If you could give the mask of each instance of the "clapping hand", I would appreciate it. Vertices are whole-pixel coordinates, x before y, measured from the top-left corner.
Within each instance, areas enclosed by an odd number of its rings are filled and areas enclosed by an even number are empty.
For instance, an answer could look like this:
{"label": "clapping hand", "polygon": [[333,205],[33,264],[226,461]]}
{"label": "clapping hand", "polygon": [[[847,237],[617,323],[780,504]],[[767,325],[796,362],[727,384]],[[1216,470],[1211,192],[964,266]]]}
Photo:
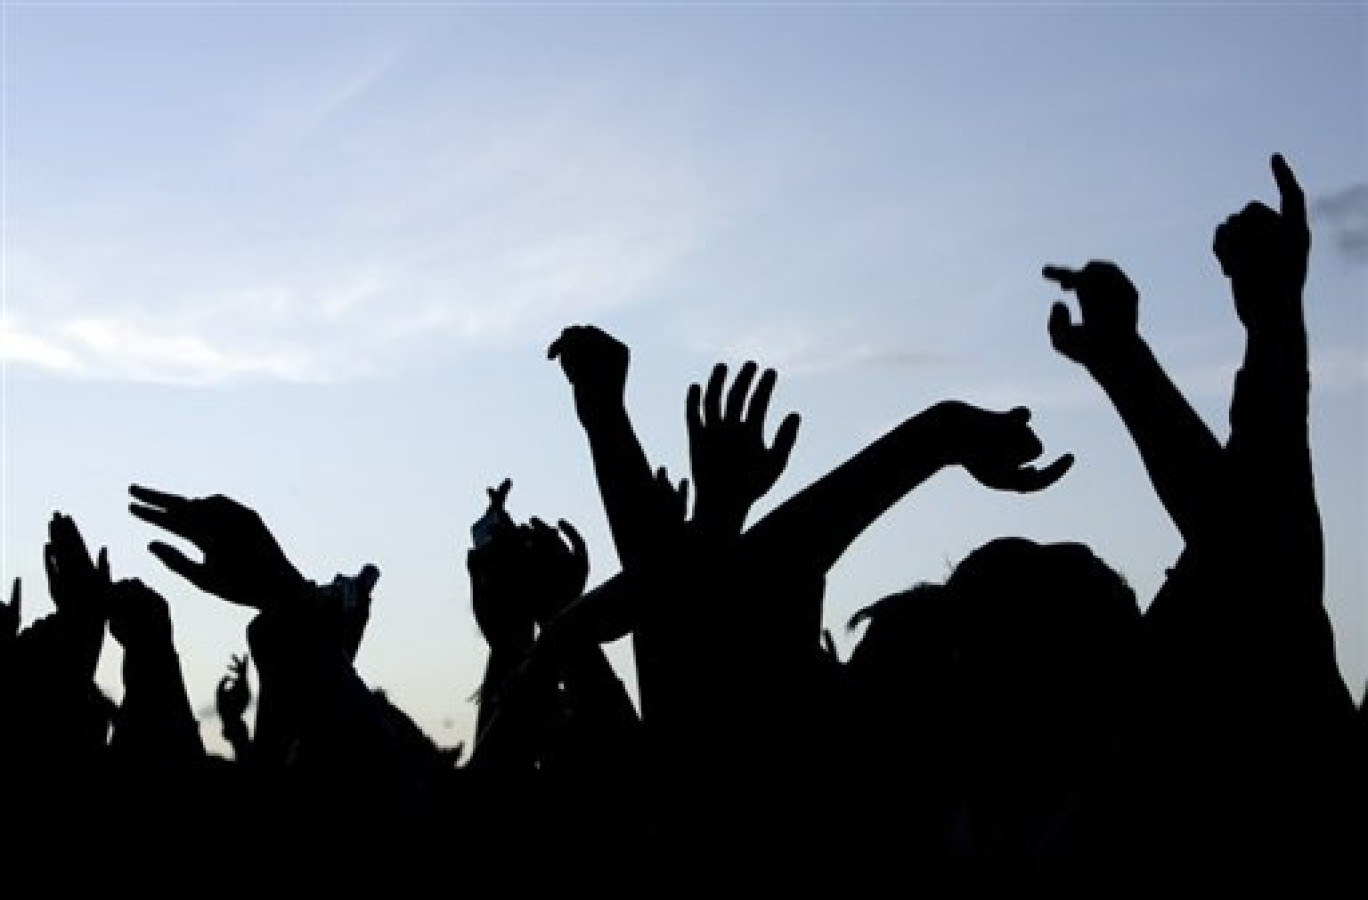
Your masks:
{"label": "clapping hand", "polygon": [[71,649],[76,655],[84,671],[92,678],[97,666],[109,611],[110,595],[112,587],[107,551],[102,547],[96,560],[92,561],[85,542],[72,518],[55,512],[49,524],[49,539],[44,548],[44,561],[49,591],[58,619],[77,626],[72,633],[81,636]]}

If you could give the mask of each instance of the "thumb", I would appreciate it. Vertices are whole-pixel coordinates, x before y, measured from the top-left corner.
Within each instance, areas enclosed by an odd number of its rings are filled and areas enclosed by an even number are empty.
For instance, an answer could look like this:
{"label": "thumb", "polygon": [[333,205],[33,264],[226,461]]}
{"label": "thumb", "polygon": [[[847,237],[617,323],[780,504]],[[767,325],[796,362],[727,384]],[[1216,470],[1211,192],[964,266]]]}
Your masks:
{"label": "thumb", "polygon": [[201,572],[202,566],[188,558],[182,551],[168,544],[158,541],[154,541],[148,545],[148,551],[174,572],[201,589],[208,590],[202,583]]}
{"label": "thumb", "polygon": [[1051,308],[1048,321],[1048,330],[1052,345],[1057,352],[1074,361],[1080,361],[1079,341],[1076,327],[1072,322],[1070,313],[1066,304],[1061,301],[1056,301]]}

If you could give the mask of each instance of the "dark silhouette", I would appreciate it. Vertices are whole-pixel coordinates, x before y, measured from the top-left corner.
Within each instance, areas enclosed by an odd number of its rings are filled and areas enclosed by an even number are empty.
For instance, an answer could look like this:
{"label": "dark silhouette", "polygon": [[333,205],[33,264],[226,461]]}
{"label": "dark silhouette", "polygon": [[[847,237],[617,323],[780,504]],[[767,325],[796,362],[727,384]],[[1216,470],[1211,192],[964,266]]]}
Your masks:
{"label": "dark silhouette", "polygon": [[[273,887],[353,890],[374,876],[393,892],[423,889],[472,865],[524,891],[599,889],[611,879],[649,890],[902,891],[939,896],[1111,896],[1183,888],[1234,892],[1292,879],[1310,892],[1357,876],[1368,831],[1368,689],[1356,703],[1341,677],[1324,602],[1324,545],[1309,438],[1310,364],[1303,301],[1311,240],[1303,192],[1285,159],[1271,158],[1279,208],[1253,201],[1217,226],[1212,247],[1246,337],[1223,442],[1194,411],[1140,333],[1140,292],[1115,262],[1044,266],[1043,276],[1078,302],[1055,301],[1046,329],[1053,348],[1091,375],[1119,416],[1184,547],[1148,604],[1083,542],[1000,536],[972,550],[939,582],[908,572],[907,589],[867,601],[846,625],[861,634],[843,662],[825,620],[828,575],[858,538],[908,495],[946,469],[960,469],[985,488],[1030,497],[1055,485],[1075,463],[1071,453],[1047,461],[1029,409],[992,410],[950,398],[919,410],[756,518],[752,510],[779,485],[806,424],[793,412],[767,428],[779,375],[753,361],[717,365],[683,392],[688,478],[652,464],[627,411],[628,345],[594,324],[567,326],[547,348],[569,385],[618,563],[611,575],[590,587],[590,549],[574,524],[510,514],[511,476],[491,488],[464,555],[472,618],[487,646],[473,741],[443,748],[357,666],[381,569],[371,562],[322,582],[305,577],[255,510],[228,496],[190,497],[133,484],[129,513],[193,548],[153,539],[149,553],[202,592],[251,611],[244,645],[216,685],[214,707],[230,756],[207,752],[182,672],[171,606],[140,577],[114,577],[106,551],[92,555],[72,516],[53,513],[43,561],[53,610],[25,625],[21,582],[0,605],[0,768],[11,774],[2,802],[17,858],[55,890],[96,876],[104,886],[159,884],[165,866],[222,871],[226,860]],[[122,653],[122,690],[110,697],[94,680],[104,651]],[[617,671],[603,645],[630,638],[633,672]]]}
{"label": "dark silhouette", "polygon": [[1172,385],[1136,331],[1136,290],[1114,264],[1093,262],[1078,271],[1048,266],[1044,274],[1078,296],[1084,320],[1075,326],[1061,303],[1051,311],[1050,334],[1059,352],[1084,365],[1108,394],[1135,442],[1155,489],[1184,538],[1184,551],[1146,612],[1144,676],[1148,709],[1138,732],[1145,761],[1151,871],[1181,872],[1203,884],[1282,875],[1329,885],[1346,871],[1364,836],[1362,778],[1354,770],[1353,703],[1338,673],[1329,621],[1323,606],[1323,550],[1308,437],[1309,362],[1302,301],[1310,243],[1303,192],[1281,155],[1270,163],[1281,199],[1279,212],[1254,201],[1217,227],[1213,247],[1247,335],[1245,356],[1233,389],[1228,440],[1222,447]]}

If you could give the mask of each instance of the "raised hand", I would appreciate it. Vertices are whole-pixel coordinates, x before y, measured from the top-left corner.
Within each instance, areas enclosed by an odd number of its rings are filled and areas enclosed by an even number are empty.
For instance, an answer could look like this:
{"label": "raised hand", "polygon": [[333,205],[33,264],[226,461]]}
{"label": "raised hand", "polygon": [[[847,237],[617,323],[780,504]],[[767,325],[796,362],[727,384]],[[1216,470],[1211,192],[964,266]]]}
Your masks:
{"label": "raised hand", "polygon": [[71,647],[84,671],[93,678],[101,650],[109,609],[111,586],[110,571],[106,549],[102,547],[96,560],[92,561],[83,538],[73,519],[63,514],[55,512],[49,524],[49,539],[44,548],[44,562],[50,596],[60,619],[76,626],[71,632],[76,641]]}
{"label": "raised hand", "polygon": [[689,496],[690,484],[687,478],[682,478],[676,486],[673,482],[666,467],[662,466],[657,469],[654,483],[659,504],[664,511],[663,521],[672,525],[683,525],[689,517]]}
{"label": "raised hand", "polygon": [[1112,262],[1094,260],[1077,270],[1057,265],[1046,265],[1041,273],[1045,278],[1055,282],[1064,290],[1074,292],[1078,299],[1081,319],[1077,324],[1072,321],[1068,307],[1063,301],[1054,302],[1047,325],[1053,347],[1065,357],[1089,367],[1102,362],[1138,337],[1138,292],[1124,272]]}
{"label": "raised hand", "polygon": [[249,656],[245,654],[239,655],[233,654],[227,672],[219,681],[215,693],[216,707],[220,720],[225,726],[242,721],[251,700],[251,691],[248,679]]}
{"label": "raised hand", "polygon": [[750,361],[744,363],[723,400],[723,390],[728,368],[722,363],[713,368],[706,390],[693,383],[687,393],[686,410],[691,463],[696,494],[695,522],[714,533],[739,535],[751,506],[771,489],[787,464],[801,421],[797,413],[790,413],[781,424],[771,445],[765,446],[765,420],[777,377],[773,369],[766,369],[756,383],[757,363]]}
{"label": "raised hand", "polygon": [[1281,321],[1281,315],[1298,314],[1298,307],[1288,310],[1288,304],[1299,302],[1306,279],[1311,239],[1304,193],[1288,164],[1279,153],[1271,158],[1271,168],[1280,196],[1280,211],[1275,211],[1261,202],[1251,202],[1216,228],[1213,240],[1213,250],[1226,277],[1230,279],[1239,317],[1248,329],[1268,320]]}
{"label": "raised hand", "polygon": [[479,548],[500,534],[514,527],[513,523],[506,509],[506,500],[512,486],[511,479],[506,478],[496,487],[487,489],[489,504],[486,511],[472,526],[472,539],[475,547]]}
{"label": "raised hand", "polygon": [[203,553],[203,561],[193,561],[179,549],[159,540],[149,544],[148,550],[172,570],[202,590],[234,603],[264,610],[285,597],[296,596],[309,585],[287,557],[257,512],[226,496],[216,495],[205,498],[188,498],[135,485],[130,487],[130,494],[140,502],[129,505],[131,514],[193,543]]}
{"label": "raised hand", "polygon": [[630,350],[626,345],[598,327],[590,325],[567,326],[549,347],[547,353],[548,359],[558,359],[567,378],[574,389],[576,404],[581,414],[602,409],[616,409],[624,406],[626,382],[630,359]]}
{"label": "raised hand", "polygon": [[491,646],[509,647],[529,643],[537,625],[547,621],[582,593],[588,576],[589,562],[585,543],[573,525],[563,520],[558,523],[559,531],[534,517],[529,523],[500,534],[482,547],[472,549],[467,558],[472,579],[474,611],[478,625]]}
{"label": "raised hand", "polygon": [[588,577],[590,566],[586,543],[575,527],[567,520],[558,520],[555,530],[535,516],[528,523],[528,549],[535,575],[533,588],[538,598],[537,614],[539,622],[546,621],[583,593]]}
{"label": "raised hand", "polygon": [[1042,490],[1056,483],[1071,467],[1074,461],[1072,454],[1065,454],[1040,469],[1030,463],[1041,455],[1044,446],[1030,426],[1030,411],[1022,406],[1006,412],[987,411],[960,401],[946,401],[933,406],[933,414],[939,419],[953,463],[958,463],[984,486],[997,490],[1027,493]]}
{"label": "raised hand", "polygon": [[84,541],[73,519],[60,513],[54,513],[49,525],[49,539],[44,548],[44,559],[50,595],[54,605],[60,613],[105,620],[111,582],[106,548],[101,548],[97,560],[92,561]]}
{"label": "raised hand", "polygon": [[109,621],[110,633],[127,652],[173,648],[173,627],[168,605],[163,597],[138,579],[123,579],[114,584],[111,594]]}

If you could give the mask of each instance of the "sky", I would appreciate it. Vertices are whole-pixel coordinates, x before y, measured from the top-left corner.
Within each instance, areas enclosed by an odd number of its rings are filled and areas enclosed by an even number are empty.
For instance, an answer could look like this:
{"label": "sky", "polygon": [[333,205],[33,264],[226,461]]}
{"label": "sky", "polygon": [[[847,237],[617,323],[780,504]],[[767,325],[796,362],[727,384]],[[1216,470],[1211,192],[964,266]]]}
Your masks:
{"label": "sky", "polygon": [[[789,410],[804,417],[790,464],[754,519],[911,414],[948,397],[995,409],[1029,406],[1048,455],[1075,453],[1074,470],[1040,495],[992,494],[959,470],[944,470],[871,527],[830,574],[825,619],[843,656],[857,639],[843,624],[860,606],[919,581],[941,579],[969,550],[1000,534],[1086,542],[1148,601],[1181,546],[1114,411],[1086,373],[1051,350],[1044,323],[1057,291],[1039,277],[1042,264],[1115,259],[1141,289],[1141,329],[1168,372],[1220,438],[1244,338],[1210,247],[1214,226],[1251,200],[1277,203],[1267,158],[1283,152],[1310,196],[1314,242],[1306,301],[1313,371],[1312,437],[1327,556],[1327,602],[1345,682],[1360,696],[1368,673],[1368,4],[1358,3],[640,3],[12,2],[0,2],[0,584],[23,579],[25,623],[48,613],[41,551],[52,511],[73,515],[91,547],[107,546],[115,577],[139,577],[168,598],[186,681],[210,748],[221,748],[212,695],[233,654],[244,652],[250,611],[196,591],[145,551],[162,534],[127,513],[130,483],[192,496],[225,493],[258,510],[302,572],[320,582],[372,562],[382,570],[357,668],[445,746],[470,741],[485,650],[470,611],[465,554],[488,487],[512,478],[511,513],[574,522],[589,543],[592,586],[618,571],[587,452],[564,377],[545,349],[567,324],[597,324],[632,348],[627,403],[652,462],[687,476],[684,395],[719,362],[776,368],[770,432]],[[99,680],[120,697],[119,645],[107,638]],[[630,684],[630,648],[608,648]]]}

